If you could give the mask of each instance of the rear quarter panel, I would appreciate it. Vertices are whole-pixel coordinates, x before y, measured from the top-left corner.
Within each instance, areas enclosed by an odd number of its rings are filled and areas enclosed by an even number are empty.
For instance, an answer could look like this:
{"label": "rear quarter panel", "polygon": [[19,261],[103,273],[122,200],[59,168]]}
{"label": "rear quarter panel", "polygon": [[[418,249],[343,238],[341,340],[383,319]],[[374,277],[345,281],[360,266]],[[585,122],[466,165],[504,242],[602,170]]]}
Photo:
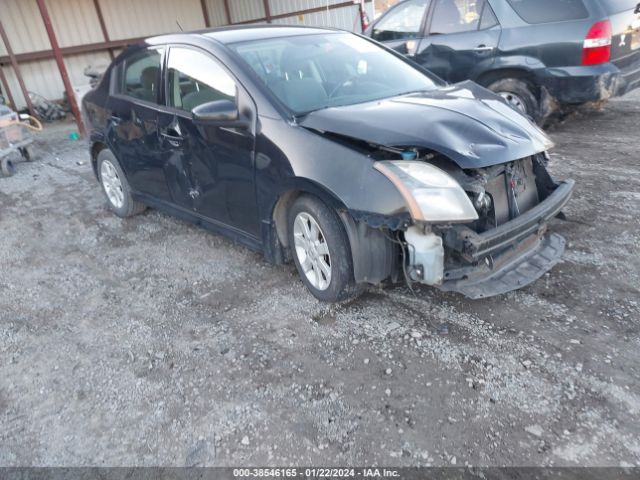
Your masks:
{"label": "rear quarter panel", "polygon": [[507,0],[492,0],[491,3],[502,26],[502,34],[499,48],[498,57],[521,56],[530,69],[575,66],[580,66],[582,59],[583,41],[593,23],[604,16],[602,9],[591,0],[583,0],[589,12],[589,17],[585,19],[541,24],[530,24],[524,21],[513,9]]}

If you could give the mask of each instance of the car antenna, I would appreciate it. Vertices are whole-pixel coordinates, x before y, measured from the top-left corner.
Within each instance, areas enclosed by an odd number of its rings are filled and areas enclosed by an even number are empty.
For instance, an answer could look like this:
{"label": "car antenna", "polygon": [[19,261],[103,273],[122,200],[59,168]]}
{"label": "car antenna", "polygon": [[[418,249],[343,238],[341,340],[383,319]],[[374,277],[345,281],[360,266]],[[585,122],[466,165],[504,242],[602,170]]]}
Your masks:
{"label": "car antenna", "polygon": [[181,32],[185,32],[184,31],[178,20],[176,18],[176,23],[179,28]]}

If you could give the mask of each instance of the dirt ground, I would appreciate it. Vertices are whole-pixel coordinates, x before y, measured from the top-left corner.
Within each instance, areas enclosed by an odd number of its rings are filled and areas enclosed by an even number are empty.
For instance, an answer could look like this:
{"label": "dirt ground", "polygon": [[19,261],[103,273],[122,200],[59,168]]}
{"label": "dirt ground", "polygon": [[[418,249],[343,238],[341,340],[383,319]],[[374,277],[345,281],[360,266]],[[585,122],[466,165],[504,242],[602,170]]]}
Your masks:
{"label": "dirt ground", "polygon": [[556,142],[550,169],[558,177],[574,177],[578,183],[576,194],[566,211],[568,221],[553,221],[553,228],[569,240],[564,262],[531,287],[497,298],[475,301],[425,288],[414,298],[406,288],[373,290],[353,303],[332,307],[318,303],[304,289],[293,266],[275,267],[241,246],[155,211],[124,221],[110,213],[90,167],[86,144],[68,139],[71,125],[53,127],[38,138],[39,161],[20,165],[14,178],[0,179],[0,466],[43,465],[348,465],[575,465],[640,466],[640,158],[637,133],[640,122],[640,94],[610,102],[603,110],[578,113],[549,131]]}

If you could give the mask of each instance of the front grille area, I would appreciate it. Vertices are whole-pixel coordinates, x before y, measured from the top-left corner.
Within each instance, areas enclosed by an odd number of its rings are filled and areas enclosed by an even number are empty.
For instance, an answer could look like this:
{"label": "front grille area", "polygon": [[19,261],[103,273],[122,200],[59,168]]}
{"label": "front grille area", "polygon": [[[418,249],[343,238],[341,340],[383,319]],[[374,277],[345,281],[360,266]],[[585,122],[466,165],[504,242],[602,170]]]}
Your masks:
{"label": "front grille area", "polygon": [[505,171],[489,180],[486,187],[486,192],[492,200],[493,207],[488,213],[488,226],[497,227],[530,210],[539,203],[539,199],[532,159],[526,158],[506,166]]}

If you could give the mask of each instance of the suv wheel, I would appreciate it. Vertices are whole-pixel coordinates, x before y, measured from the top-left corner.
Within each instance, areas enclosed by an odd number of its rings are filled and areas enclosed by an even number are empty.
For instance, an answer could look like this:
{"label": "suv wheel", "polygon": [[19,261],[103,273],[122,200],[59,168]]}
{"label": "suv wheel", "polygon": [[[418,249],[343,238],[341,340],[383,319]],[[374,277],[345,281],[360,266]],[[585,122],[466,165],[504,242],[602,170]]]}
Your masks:
{"label": "suv wheel", "polygon": [[496,81],[487,88],[505,99],[511,107],[538,122],[539,118],[539,102],[530,85],[526,82],[522,80],[511,78],[507,78]]}
{"label": "suv wheel", "polygon": [[346,233],[338,215],[317,198],[303,195],[296,200],[289,211],[288,220],[289,241],[297,269],[304,284],[317,299],[324,302],[339,302],[356,296],[358,292],[354,279],[351,251]]}
{"label": "suv wheel", "polygon": [[104,149],[98,154],[97,165],[98,177],[108,202],[110,209],[118,216],[124,218],[138,214],[145,210],[145,205],[133,199],[130,188],[124,173],[112,152],[108,149]]}

